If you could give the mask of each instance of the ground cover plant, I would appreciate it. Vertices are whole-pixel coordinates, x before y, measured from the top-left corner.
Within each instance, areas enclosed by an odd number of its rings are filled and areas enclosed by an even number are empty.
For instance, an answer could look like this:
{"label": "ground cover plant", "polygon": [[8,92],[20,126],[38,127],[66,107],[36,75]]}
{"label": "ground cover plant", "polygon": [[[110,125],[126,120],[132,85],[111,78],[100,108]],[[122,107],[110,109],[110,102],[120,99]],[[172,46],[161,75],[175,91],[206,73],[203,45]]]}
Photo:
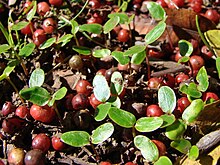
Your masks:
{"label": "ground cover plant", "polygon": [[219,144],[220,103],[219,98],[220,58],[219,1],[183,0],[159,0],[155,1],[131,0],[116,1],[108,0],[72,0],[24,1],[9,0],[0,2],[0,96],[1,120],[0,140],[0,164],[34,165],[45,164],[100,164],[104,165],[115,164],[137,165],[146,164],[164,165],[181,164],[186,159],[196,161]]}

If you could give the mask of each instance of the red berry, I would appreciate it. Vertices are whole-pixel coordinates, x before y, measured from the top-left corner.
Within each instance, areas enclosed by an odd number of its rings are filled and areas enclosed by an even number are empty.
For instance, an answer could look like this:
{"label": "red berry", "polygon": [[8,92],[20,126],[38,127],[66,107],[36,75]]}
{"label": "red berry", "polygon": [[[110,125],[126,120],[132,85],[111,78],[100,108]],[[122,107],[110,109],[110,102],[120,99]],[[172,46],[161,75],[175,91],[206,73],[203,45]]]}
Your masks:
{"label": "red berry", "polygon": [[163,58],[165,54],[161,51],[159,51],[155,49],[149,49],[148,52],[149,57],[158,58]]}
{"label": "red berry", "polygon": [[97,106],[101,104],[101,103],[103,103],[98,100],[97,99],[94,94],[91,94],[91,96],[89,98],[90,105],[95,109],[97,108]]}
{"label": "red berry", "polygon": [[49,10],[50,12],[50,7],[47,2],[39,2],[37,5],[37,13],[42,16],[44,16]]}
{"label": "red berry", "polygon": [[205,92],[204,94],[203,92],[202,100],[207,103],[212,103],[210,102],[215,101],[219,100],[218,94],[217,96],[215,93],[211,92]]}
{"label": "red berry", "polygon": [[98,9],[101,5],[100,1],[98,0],[90,0],[88,4],[92,9]]}
{"label": "red berry", "polygon": [[48,18],[43,21],[43,26],[42,26],[45,32],[49,34],[53,33],[56,28],[57,25],[53,18]]}
{"label": "red berry", "polygon": [[63,0],[49,0],[49,2],[51,5],[58,6],[58,7],[62,5],[63,4]]}
{"label": "red berry", "polygon": [[168,7],[166,2],[164,1],[166,0],[157,0],[156,2],[162,6],[163,8],[167,8]]}
{"label": "red berry", "polygon": [[3,104],[2,110],[2,114],[5,116],[6,116],[11,113],[15,111],[15,107],[12,103],[12,102],[7,101],[7,102]]}
{"label": "red berry", "polygon": [[73,97],[72,102],[73,109],[77,110],[84,109],[89,105],[89,101],[88,98],[85,94],[79,93]]}
{"label": "red berry", "polygon": [[219,22],[219,15],[217,11],[213,9],[209,9],[205,12],[204,16],[210,20],[216,23],[217,25]]}
{"label": "red berry", "polygon": [[162,84],[162,80],[156,77],[152,77],[154,78],[150,78],[148,81],[148,87],[151,89],[159,89],[159,88]]}
{"label": "red berry", "polygon": [[132,162],[128,162],[124,165],[137,165],[137,164]]}
{"label": "red berry", "polygon": [[65,142],[64,144],[59,137],[53,136],[52,139],[52,146],[54,149],[55,150],[60,151],[64,149],[66,145],[65,146]]}
{"label": "red berry", "polygon": [[197,55],[192,55],[194,56],[191,56],[189,61],[191,65],[193,70],[198,70],[203,66],[204,66],[205,63],[203,58],[202,57]]}
{"label": "red berry", "polygon": [[9,134],[11,134],[15,133],[15,131],[21,128],[23,123],[24,123],[24,121],[20,119],[16,118],[10,118],[8,119],[4,119],[2,123],[2,127],[3,131]]}
{"label": "red berry", "polygon": [[99,165],[113,165],[111,163],[106,161],[102,161],[102,163],[101,161]]}
{"label": "red berry", "polygon": [[98,74],[105,76],[106,70],[107,69],[101,69],[97,71],[96,74],[96,75],[100,75]]}
{"label": "red berry", "polygon": [[121,42],[126,42],[130,39],[130,35],[128,30],[124,29],[121,29],[118,34],[118,40]]}
{"label": "red berry", "polygon": [[146,108],[146,116],[151,117],[158,117],[164,114],[161,108],[157,105],[155,104],[153,104],[149,106]]}
{"label": "red berry", "polygon": [[50,139],[46,134],[42,133],[41,133],[37,135],[36,135],[32,141],[32,145],[33,149],[38,149],[45,153],[49,150],[51,144],[51,140]]}
{"label": "red berry", "polygon": [[92,17],[89,19],[87,21],[88,24],[95,24],[93,23],[102,24],[103,23],[103,19],[99,14],[95,13],[94,13]]}
{"label": "red berry", "polygon": [[184,73],[180,73],[176,76],[175,81],[178,85],[179,84],[182,82],[183,82],[189,79],[189,76]]}
{"label": "red berry", "polygon": [[71,100],[72,102],[72,98],[75,96],[72,94],[68,94],[65,98],[65,106],[67,110],[73,110],[72,104]]}
{"label": "red berry", "polygon": [[19,118],[24,118],[30,115],[30,113],[28,109],[25,105],[22,105],[18,107],[15,112],[15,115],[21,117]]}
{"label": "red berry", "polygon": [[15,148],[11,149],[8,153],[8,162],[9,164],[18,165],[22,165],[24,164],[24,160],[25,154],[24,150],[20,148]]}
{"label": "red berry", "polygon": [[53,108],[46,105],[47,106],[39,106],[34,104],[34,105],[31,106],[30,110],[30,114],[35,120],[40,121],[44,123],[49,123],[53,120],[55,116],[55,112]]}
{"label": "red berry", "polygon": [[181,98],[177,100],[177,110],[179,110],[181,114],[182,112],[183,114],[183,112],[186,108],[187,107],[190,105],[190,102],[187,97],[181,97]]}
{"label": "red berry", "polygon": [[38,30],[34,31],[32,38],[33,38],[33,41],[36,46],[40,46],[44,41],[46,41],[47,38],[44,30],[42,29],[36,29]]}
{"label": "red berry", "polygon": [[172,88],[175,86],[175,78],[169,74],[165,74],[167,75],[164,75],[163,80],[163,84]]}
{"label": "red berry", "polygon": [[166,155],[166,147],[164,143],[158,140],[152,140],[153,143],[154,141],[154,143],[157,147],[159,151],[159,156],[163,156]]}
{"label": "red berry", "polygon": [[[33,3],[30,1],[26,1],[24,5],[24,12],[27,13],[28,12],[27,8]],[[31,9],[30,7],[29,11]]]}
{"label": "red berry", "polygon": [[40,150],[38,149],[35,149],[28,151],[25,156],[24,163],[25,161],[25,165],[44,165],[46,164],[45,157],[44,153]]}
{"label": "red berry", "polygon": [[194,2],[189,3],[189,5],[192,9],[194,11],[198,13],[200,13],[202,9],[202,4],[196,1]]}
{"label": "red berry", "polygon": [[32,34],[34,30],[34,26],[32,22],[29,23],[29,24],[22,29],[21,28],[21,33],[25,35],[31,35]]}
{"label": "red berry", "polygon": [[206,59],[210,59],[213,55],[213,54],[206,45],[202,46],[201,51],[201,52],[204,56]]}
{"label": "red berry", "polygon": [[118,67],[117,65],[118,70],[123,71],[128,71],[129,67],[129,64],[125,64],[125,65],[118,63]]}
{"label": "red berry", "polygon": [[91,82],[89,82],[86,80],[79,80],[76,85],[75,88],[77,92],[77,93],[81,93],[86,95],[87,96],[91,93],[92,89],[91,87],[92,87],[90,83]]}

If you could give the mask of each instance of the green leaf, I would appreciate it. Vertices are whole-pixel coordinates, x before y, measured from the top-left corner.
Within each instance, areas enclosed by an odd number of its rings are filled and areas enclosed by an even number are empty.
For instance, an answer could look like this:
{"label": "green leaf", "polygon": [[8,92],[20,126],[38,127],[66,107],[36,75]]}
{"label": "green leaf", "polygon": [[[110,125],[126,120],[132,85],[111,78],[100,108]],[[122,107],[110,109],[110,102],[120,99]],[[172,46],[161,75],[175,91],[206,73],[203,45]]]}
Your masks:
{"label": "green leaf", "polygon": [[12,47],[7,44],[3,44],[1,45],[0,46],[0,54],[3,53],[7,52],[7,50],[8,50]]}
{"label": "green leaf", "polygon": [[115,17],[113,17],[108,20],[104,25],[103,27],[104,33],[105,34],[109,33],[109,32],[115,28],[118,24],[120,20],[121,19],[117,16]]}
{"label": "green leaf", "polygon": [[12,25],[11,29],[14,30],[18,31],[19,30],[23,29],[25,27],[30,23],[25,21],[20,21],[22,22],[18,22],[17,24]]}
{"label": "green leaf", "polygon": [[110,96],[110,87],[109,89],[108,83],[106,79],[103,75],[96,75],[93,80],[93,88],[94,86],[93,90],[94,94],[97,99],[98,100],[102,102],[104,102],[108,100]]}
{"label": "green leaf", "polygon": [[166,156],[162,156],[153,164],[156,165],[173,165],[172,161]]}
{"label": "green leaf", "polygon": [[125,12],[126,11],[128,6],[128,2],[124,1],[123,1],[122,5],[120,7],[123,12]]}
{"label": "green leaf", "polygon": [[90,136],[87,132],[83,131],[72,131],[64,133],[63,133],[61,137],[61,140],[65,143],[71,146],[76,147],[82,147],[86,145],[89,145],[90,143]]}
{"label": "green leaf", "polygon": [[91,139],[93,144],[98,144],[103,142],[109,138],[113,133],[114,131],[114,127],[112,123],[105,123],[103,124],[97,128],[92,132]]}
{"label": "green leaf", "polygon": [[107,102],[107,103],[102,104],[98,105],[96,109],[97,113],[95,116],[95,120],[97,121],[101,121],[105,119],[106,118],[109,111],[111,107],[111,104]]}
{"label": "green leaf", "polygon": [[130,58],[128,56],[124,56],[124,53],[119,51],[113,51],[112,54],[113,58],[115,58],[120,64],[124,65],[129,63],[130,62]]}
{"label": "green leaf", "polygon": [[164,32],[166,27],[166,23],[164,21],[160,21],[152,30],[145,35],[145,41],[147,45],[148,45],[154,42],[159,38],[160,38],[160,37],[163,33]]}
{"label": "green leaf", "polygon": [[166,130],[165,135],[171,140],[176,140],[182,138],[183,135],[186,130],[187,126],[183,121],[179,119],[180,120],[177,120],[171,125],[166,128]]}
{"label": "green leaf", "polygon": [[121,73],[117,71],[116,71],[112,73],[111,80],[111,94],[120,95],[120,94],[123,90],[124,86],[123,78]]}
{"label": "green leaf", "polygon": [[134,53],[131,59],[131,63],[134,64],[139,65],[143,62],[146,57],[146,53],[147,52],[143,51],[142,52],[135,54]]}
{"label": "green leaf", "polygon": [[143,52],[146,48],[146,46],[140,45],[136,45],[131,47],[126,51],[124,52],[124,56],[128,56],[139,53]]}
{"label": "green leaf", "polygon": [[0,23],[0,29],[3,34],[9,45],[12,45],[10,41],[9,34],[8,32],[1,22]]}
{"label": "green leaf", "polygon": [[132,14],[129,18],[127,24],[128,24],[132,21],[134,20],[135,16],[135,14]]}
{"label": "green leaf", "polygon": [[199,90],[198,92],[197,85],[193,82],[192,82],[188,84],[181,84],[179,90],[181,92],[190,96],[191,97],[195,98],[199,98],[203,95],[202,94]]}
{"label": "green leaf", "polygon": [[2,74],[0,77],[0,81],[1,81],[6,78],[9,77],[10,73],[14,70],[17,64],[17,61],[10,61],[7,65]]}
{"label": "green leaf", "polygon": [[208,77],[205,67],[203,67],[205,66],[201,67],[196,77],[196,79],[199,84],[197,85],[197,89],[200,91],[205,92],[208,88],[209,84]]}
{"label": "green leaf", "polygon": [[33,8],[28,12],[27,17],[26,17],[29,22],[31,21],[36,13],[37,9],[37,3],[38,2],[34,1],[31,3],[33,4]]}
{"label": "green leaf", "polygon": [[22,98],[31,102],[34,104],[36,104],[40,106],[43,106],[47,104],[50,98],[50,96],[49,92],[45,89],[41,87],[36,86],[34,87],[29,88],[25,89],[23,89],[18,93],[20,94]]}
{"label": "green leaf", "polygon": [[38,68],[36,68],[32,73],[29,80],[29,87],[33,87],[37,86],[39,87],[43,85],[45,78],[44,71],[42,69]]}
{"label": "green leaf", "polygon": [[40,49],[45,49],[50,47],[51,46],[56,42],[56,38],[51,38],[47,40],[40,46],[39,50]]}
{"label": "green leaf", "polygon": [[205,37],[209,44],[213,49],[215,53],[219,58],[220,55],[220,49],[219,51],[220,47],[220,40],[219,42],[220,35],[220,30],[209,30],[204,33]]}
{"label": "green leaf", "polygon": [[220,57],[217,57],[216,60],[216,66],[218,74],[219,80],[220,78]]}
{"label": "green leaf", "polygon": [[158,102],[160,107],[163,111],[163,112],[171,114],[174,110],[176,106],[176,99],[175,92],[168,86],[162,86],[158,91]]}
{"label": "green leaf", "polygon": [[150,139],[145,136],[141,135],[139,135],[134,138],[134,144],[141,152],[144,158],[149,162],[155,162],[159,157],[159,152],[157,147]]}
{"label": "green leaf", "polygon": [[107,17],[112,18],[118,16],[120,18],[120,22],[118,23],[123,24],[124,24],[128,22],[129,18],[127,14],[123,13],[112,13],[107,15],[109,16]]}
{"label": "green leaf", "polygon": [[65,96],[67,92],[67,88],[65,87],[63,87],[61,88],[54,93],[52,97],[56,99],[54,100],[60,100],[65,97]]}
{"label": "green leaf", "polygon": [[121,109],[119,109],[115,107],[111,107],[108,113],[109,118],[115,122],[117,124],[122,127],[129,128],[133,127],[136,121],[136,120],[135,116],[131,113]]}
{"label": "green leaf", "polygon": [[62,43],[61,46],[61,47],[65,46],[68,42],[70,42],[73,37],[73,35],[71,34],[65,34],[67,35],[63,35],[61,38],[60,37],[56,43],[57,44]]}
{"label": "green leaf", "polygon": [[97,58],[101,58],[106,57],[111,55],[111,51],[108,49],[98,49],[94,51],[93,51],[92,55]]}
{"label": "green leaf", "polygon": [[135,126],[136,129],[140,132],[151,132],[156,130],[161,127],[161,126],[163,123],[163,122],[162,118],[158,117],[141,117],[143,118],[139,118],[136,123]]}
{"label": "green leaf", "polygon": [[34,43],[30,43],[26,45],[21,48],[19,52],[19,56],[26,57],[30,56],[34,50],[36,46]]}
{"label": "green leaf", "polygon": [[170,146],[174,148],[180,152],[184,154],[187,154],[189,151],[191,147],[191,144],[188,140],[182,139],[178,140],[176,140],[172,142],[171,142]]}
{"label": "green leaf", "polygon": [[73,49],[75,51],[79,53],[79,54],[86,55],[91,55],[91,49],[87,47],[79,46],[74,46]]}
{"label": "green leaf", "polygon": [[195,145],[194,145],[190,148],[188,156],[190,158],[188,159],[195,160],[199,157],[199,150],[197,146]]}
{"label": "green leaf", "polygon": [[165,11],[162,6],[155,2],[148,2],[147,5],[147,7],[152,18],[154,18],[156,20],[161,20],[165,19],[165,15],[166,15]]}
{"label": "green leaf", "polygon": [[187,123],[191,123],[195,121],[199,115],[200,113],[204,108],[204,102],[200,99],[195,99],[197,100],[193,100],[189,106],[185,109],[182,115],[182,119],[186,121]]}
{"label": "green leaf", "polygon": [[167,114],[163,114],[165,115],[162,115],[159,117],[163,119],[163,123],[161,127],[162,128],[164,128],[174,123],[175,121],[176,120],[174,115],[173,114],[169,115]]}
{"label": "green leaf", "polygon": [[108,100],[109,104],[110,102],[112,106],[115,107],[120,108],[121,106],[121,101],[119,97],[117,96],[113,96],[109,98],[111,99]]}
{"label": "green leaf", "polygon": [[178,45],[180,52],[181,55],[184,56],[188,56],[188,57],[192,54],[193,50],[192,42],[191,44],[189,41],[183,40],[179,40]]}
{"label": "green leaf", "polygon": [[78,32],[79,28],[79,27],[78,23],[74,20],[70,20],[71,25],[72,29],[71,28],[71,33],[74,35]]}
{"label": "green leaf", "polygon": [[84,31],[91,33],[97,34],[101,34],[102,30],[102,26],[99,24],[95,23],[93,24],[84,24],[80,26],[79,25],[79,30],[83,32]]}
{"label": "green leaf", "polygon": [[181,57],[178,61],[178,63],[185,63],[189,61],[190,57],[186,56]]}

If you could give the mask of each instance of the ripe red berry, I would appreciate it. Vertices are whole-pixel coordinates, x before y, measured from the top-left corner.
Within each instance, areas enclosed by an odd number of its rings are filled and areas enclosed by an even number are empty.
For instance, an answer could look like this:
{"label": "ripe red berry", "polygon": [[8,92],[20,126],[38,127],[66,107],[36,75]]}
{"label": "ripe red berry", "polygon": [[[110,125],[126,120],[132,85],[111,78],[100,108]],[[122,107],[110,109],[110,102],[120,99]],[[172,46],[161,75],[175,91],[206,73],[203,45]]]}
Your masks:
{"label": "ripe red berry", "polygon": [[151,117],[158,117],[164,114],[162,110],[158,105],[154,104],[150,105],[146,108],[146,116]]}
{"label": "ripe red berry", "polygon": [[[26,1],[24,5],[24,12],[27,13],[28,12],[27,8],[29,8],[29,6],[30,6],[32,2],[30,1]],[[30,10],[32,8],[28,9]]]}
{"label": "ripe red berry", "polygon": [[154,143],[157,147],[159,151],[159,156],[163,156],[166,155],[166,147],[164,143],[158,140],[152,140],[153,143],[154,141]]}
{"label": "ripe red berry", "polygon": [[75,96],[72,94],[68,94],[65,98],[65,106],[67,110],[73,110],[72,103],[71,104],[72,98]]}
{"label": "ripe red berry", "polygon": [[193,11],[198,12],[196,13],[200,13],[202,9],[202,4],[196,1],[189,3],[189,5]]}
{"label": "ripe red berry", "polygon": [[45,153],[49,150],[51,144],[51,140],[50,139],[46,134],[42,133],[41,133],[37,135],[36,135],[32,141],[32,145],[33,149],[38,149]]}
{"label": "ripe red berry", "polygon": [[129,67],[129,64],[123,64],[125,65],[118,63],[117,68],[119,69],[117,70],[124,71],[128,71]]}
{"label": "ripe red berry", "polygon": [[100,75],[98,74],[105,76],[106,70],[107,69],[101,69],[97,71],[96,74],[96,75]]}
{"label": "ripe red berry", "polygon": [[75,88],[77,92],[77,93],[81,93],[86,95],[87,96],[92,92],[92,88],[90,87],[92,87],[89,81],[85,80],[79,80],[76,85]]}
{"label": "ripe red berry", "polygon": [[2,109],[2,113],[5,117],[6,116],[11,113],[15,111],[15,106],[12,104],[13,103],[8,101],[4,103]]}
{"label": "ripe red berry", "polygon": [[60,138],[56,136],[53,136],[52,139],[52,146],[54,149],[55,150],[60,151],[64,149],[66,145],[64,144],[66,143],[62,142]]}
{"label": "ripe red berry", "polygon": [[162,6],[163,8],[167,8],[168,7],[166,2],[164,1],[166,0],[157,0],[156,2]]}
{"label": "ripe red berry", "polygon": [[149,57],[158,58],[163,58],[165,54],[161,51],[159,51],[155,49],[149,49],[148,52]]}
{"label": "ripe red berry", "polygon": [[49,2],[50,4],[58,7],[62,5],[63,4],[63,0],[49,0]]}
{"label": "ripe red berry", "polygon": [[35,149],[28,151],[25,156],[24,163],[25,161],[25,165],[44,165],[46,164],[45,157],[44,153],[40,150],[38,149]]}
{"label": "ripe red berry", "polygon": [[174,88],[175,84],[175,79],[172,75],[168,74],[167,74],[163,76],[163,85],[170,86],[168,87]]}
{"label": "ripe red berry", "polygon": [[50,12],[50,7],[48,3],[46,2],[39,2],[37,5],[37,13],[42,16],[44,16],[49,10]]}
{"label": "ripe red berry", "polygon": [[49,34],[53,33],[56,28],[57,25],[53,18],[48,18],[43,21],[43,26],[42,26],[44,31]]}
{"label": "ripe red berry", "polygon": [[97,106],[101,104],[101,103],[103,103],[98,100],[97,99],[94,94],[95,93],[91,94],[91,96],[89,98],[89,102],[91,106],[95,109],[97,108]]}
{"label": "ripe red berry", "polygon": [[207,103],[211,103],[211,102],[219,100],[218,94],[217,96],[215,93],[211,92],[205,92],[204,94],[203,92],[202,100]]}
{"label": "ripe red berry", "polygon": [[89,101],[87,96],[85,94],[79,93],[77,94],[73,97],[72,102],[73,109],[77,110],[84,109],[89,105]]}
{"label": "ripe red berry", "polygon": [[117,36],[119,41],[122,42],[126,42],[130,39],[130,35],[128,30],[124,29],[121,29],[118,34],[118,36]]}
{"label": "ripe red berry", "polygon": [[219,19],[220,17],[218,12],[214,9],[209,9],[205,12],[204,16],[210,20],[216,23],[217,25],[219,23]]}
{"label": "ripe red berry", "polygon": [[25,105],[22,105],[18,107],[15,112],[15,115],[21,117],[19,118],[24,118],[30,115],[30,113],[28,109]]}
{"label": "ripe red berry", "polygon": [[192,55],[194,56],[191,56],[189,61],[191,65],[193,70],[199,70],[203,65],[204,67],[205,62],[203,58],[202,57],[197,55]]}
{"label": "ripe red berry", "polygon": [[184,73],[180,73],[175,77],[175,81],[177,84],[181,84],[180,83],[185,81],[189,79],[189,76]]}
{"label": "ripe red berry", "polygon": [[106,161],[102,161],[102,163],[101,161],[99,165],[113,165],[111,163]]}
{"label": "ripe red berry", "polygon": [[181,114],[182,112],[183,114],[183,112],[186,108],[187,107],[190,105],[190,102],[187,97],[181,97],[181,98],[177,100],[177,110],[179,110]]}
{"label": "ripe red berry", "polygon": [[103,23],[103,19],[98,13],[94,13],[92,17],[89,19],[87,21],[88,24],[95,24],[93,23],[102,24]]}
{"label": "ripe red berry", "polygon": [[92,9],[98,9],[101,5],[100,1],[98,0],[90,0],[88,4]]}
{"label": "ripe red berry", "polygon": [[42,29],[38,29],[36,30],[35,30],[32,37],[33,39],[33,41],[36,46],[40,46],[44,41],[46,41],[47,38],[46,35],[45,31]]}
{"label": "ripe red berry", "polygon": [[8,159],[7,159],[9,164],[18,165],[22,165],[24,164],[24,160],[25,154],[24,150],[20,148],[14,148],[9,151],[7,157],[8,155]]}
{"label": "ripe red berry", "polygon": [[148,87],[151,89],[159,89],[160,86],[162,86],[162,80],[156,77],[152,77],[154,78],[150,78],[148,81]]}
{"label": "ripe red berry", "polygon": [[9,134],[11,134],[15,133],[15,131],[21,128],[23,123],[24,123],[24,121],[20,119],[16,118],[7,118],[9,119],[4,119],[2,123],[2,127],[3,131]]}
{"label": "ripe red berry", "polygon": [[22,29],[21,28],[21,33],[25,35],[31,35],[34,31],[34,26],[32,22],[29,23],[29,24]]}
{"label": "ripe red berry", "polygon": [[201,52],[204,56],[204,58],[208,59],[212,58],[213,54],[206,45],[202,46],[201,51]]}

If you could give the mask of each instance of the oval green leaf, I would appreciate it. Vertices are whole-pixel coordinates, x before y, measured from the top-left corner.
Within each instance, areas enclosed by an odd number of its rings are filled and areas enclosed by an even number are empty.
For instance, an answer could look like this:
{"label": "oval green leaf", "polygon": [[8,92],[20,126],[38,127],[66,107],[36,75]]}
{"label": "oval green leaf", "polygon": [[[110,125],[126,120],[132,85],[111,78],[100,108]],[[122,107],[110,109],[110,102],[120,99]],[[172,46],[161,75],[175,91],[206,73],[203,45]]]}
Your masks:
{"label": "oval green leaf", "polygon": [[162,128],[164,128],[174,123],[175,121],[176,120],[174,115],[173,114],[167,115],[169,114],[166,114],[162,115],[159,117],[163,119],[163,123],[161,127]]}
{"label": "oval green leaf", "polygon": [[188,156],[190,158],[188,159],[195,160],[199,157],[199,148],[195,145],[193,145],[190,149]]}
{"label": "oval green leaf", "polygon": [[190,57],[186,56],[181,57],[178,61],[178,63],[185,63],[189,61]]}
{"label": "oval green leaf", "polygon": [[197,85],[193,82],[189,83],[188,85],[186,84],[181,84],[179,90],[179,91],[188,95],[191,97],[195,98],[199,98],[203,95],[202,94],[199,90],[198,92]]}
{"label": "oval green leaf", "polygon": [[113,17],[108,20],[104,25],[103,27],[104,33],[105,34],[109,33],[109,32],[115,28],[118,24],[120,20],[119,16],[115,16],[117,17]]}
{"label": "oval green leaf", "polygon": [[205,66],[204,66],[202,67],[201,67],[196,77],[196,79],[199,84],[197,85],[197,89],[200,91],[204,92],[208,89],[209,85],[209,81],[206,69],[205,70]]}
{"label": "oval green leaf", "polygon": [[3,44],[1,45],[0,46],[0,54],[3,53],[7,52],[7,50],[8,50],[12,47],[7,44]]}
{"label": "oval green leaf", "polygon": [[106,123],[104,124],[103,124],[97,128],[92,132],[91,139],[93,144],[98,144],[103,142],[109,138],[113,133],[114,131],[114,127],[112,123]]}
{"label": "oval green leaf", "polygon": [[13,30],[17,30],[15,31],[20,30],[22,29],[29,24],[29,22],[24,21],[20,21],[22,22],[19,22],[15,24],[10,28]]}
{"label": "oval green leaf", "polygon": [[166,156],[162,156],[153,164],[156,165],[173,165],[172,161]]}
{"label": "oval green leaf", "polygon": [[123,91],[124,85],[124,81],[121,73],[117,71],[116,71],[112,73],[111,80],[111,93],[117,95],[121,95],[119,94]]}
{"label": "oval green leaf", "polygon": [[150,139],[145,136],[141,135],[139,135],[134,138],[134,144],[141,152],[144,158],[149,162],[155,162],[159,157],[159,152],[157,147]]}
{"label": "oval green leaf", "polygon": [[74,46],[73,49],[75,51],[79,53],[79,54],[86,55],[91,55],[91,49],[87,47],[79,46]]}
{"label": "oval green leaf", "polygon": [[120,64],[124,65],[129,63],[130,62],[130,58],[128,56],[124,56],[124,53],[119,51],[113,51],[111,55],[114,57],[112,58],[115,58]]}
{"label": "oval green leaf", "polygon": [[73,37],[73,35],[71,34],[65,34],[67,35],[63,35],[61,38],[60,37],[56,43],[57,44],[62,43],[61,46],[61,47],[65,46],[68,42],[70,42]]}
{"label": "oval green leaf", "polygon": [[92,55],[97,58],[101,58],[106,57],[111,55],[111,51],[108,49],[99,49],[94,51],[93,51]]}
{"label": "oval green leaf", "polygon": [[33,4],[33,8],[28,12],[27,17],[26,17],[28,21],[31,21],[36,13],[37,9],[37,1],[33,1],[32,4]]}
{"label": "oval green leaf", "polygon": [[114,97],[116,96],[111,96],[113,97],[110,97],[109,101],[108,99],[109,104],[110,102],[112,106],[115,107],[120,108],[121,106],[121,101],[119,97],[118,96]]}
{"label": "oval green leaf", "polygon": [[56,42],[56,38],[51,38],[47,40],[40,46],[39,50],[40,49],[45,49],[50,47],[51,46]]}
{"label": "oval green leaf", "polygon": [[139,118],[136,123],[135,126],[136,130],[138,130],[140,132],[151,132],[156,130],[161,127],[161,126],[163,123],[163,122],[162,118],[158,117],[141,117],[143,118]]}
{"label": "oval green leaf", "polygon": [[118,16],[120,19],[119,23],[122,24],[124,24],[128,22],[129,18],[127,14],[123,13],[112,13],[107,15],[109,16],[107,17],[112,18]]}
{"label": "oval green leaf", "polygon": [[123,1],[122,5],[120,7],[123,12],[125,12],[126,11],[128,6],[128,2],[127,1]]}
{"label": "oval green leaf", "polygon": [[63,133],[61,137],[61,140],[65,143],[71,146],[76,147],[82,147],[86,145],[89,145],[90,143],[90,136],[87,132],[83,131],[72,131],[64,133]]}
{"label": "oval green leaf", "polygon": [[171,142],[170,146],[174,148],[180,152],[184,154],[187,154],[189,151],[191,147],[191,144],[188,140],[182,139],[178,140],[176,140],[172,142]]}
{"label": "oval green leaf", "polygon": [[131,56],[131,55],[143,52],[146,48],[146,46],[140,45],[136,45],[131,47],[126,51],[124,52],[124,56]]}
{"label": "oval green leaf", "polygon": [[158,91],[158,102],[160,107],[163,111],[163,112],[171,114],[174,110],[176,106],[176,96],[174,91],[168,86],[162,86]]}
{"label": "oval green leaf", "polygon": [[147,7],[152,18],[154,18],[156,20],[161,20],[165,19],[165,15],[166,15],[165,11],[158,3],[154,2],[148,2],[147,5]]}
{"label": "oval green leaf", "polygon": [[39,68],[36,68],[32,73],[29,80],[29,87],[32,87],[39,86],[39,87],[43,85],[45,79],[45,75],[43,70]]}
{"label": "oval green leaf", "polygon": [[191,44],[189,41],[183,40],[179,40],[178,45],[180,52],[181,55],[184,56],[188,56],[188,57],[192,54],[193,50],[192,42]]}
{"label": "oval green leaf", "polygon": [[132,128],[134,125],[136,121],[136,120],[135,116],[131,113],[121,109],[115,107],[111,107],[108,113],[109,118],[115,122],[117,124],[122,127],[128,128]]}
{"label": "oval green leaf", "polygon": [[69,22],[71,23],[72,30],[71,28],[71,33],[75,35],[78,31],[79,29],[78,23],[74,20],[73,19]]}
{"label": "oval green leaf", "polygon": [[14,70],[16,66],[18,61],[16,60],[12,60],[14,61],[11,61],[8,63],[6,68],[4,69],[3,74],[7,76],[8,78],[9,76],[13,70]]}
{"label": "oval green leaf", "polygon": [[54,93],[52,97],[56,99],[54,100],[60,100],[65,97],[65,96],[67,92],[67,88],[65,87],[60,88],[58,91],[57,91]]}
{"label": "oval green leaf", "polygon": [[95,120],[97,121],[101,121],[105,119],[106,118],[109,111],[111,107],[111,104],[107,102],[108,103],[101,104],[97,106],[96,111],[97,113],[95,115]]}
{"label": "oval green leaf", "polygon": [[146,52],[144,51],[141,52],[136,54],[133,54],[133,55],[131,59],[131,63],[134,64],[139,65],[145,60],[146,56]]}
{"label": "oval green leaf", "polygon": [[84,24],[80,26],[79,25],[79,30],[83,32],[84,31],[91,33],[97,34],[101,34],[102,30],[102,26],[99,24],[95,23],[93,24]]}
{"label": "oval green leaf", "polygon": [[30,43],[26,45],[21,48],[19,52],[19,56],[26,57],[27,57],[32,54],[36,46],[34,43]]}

